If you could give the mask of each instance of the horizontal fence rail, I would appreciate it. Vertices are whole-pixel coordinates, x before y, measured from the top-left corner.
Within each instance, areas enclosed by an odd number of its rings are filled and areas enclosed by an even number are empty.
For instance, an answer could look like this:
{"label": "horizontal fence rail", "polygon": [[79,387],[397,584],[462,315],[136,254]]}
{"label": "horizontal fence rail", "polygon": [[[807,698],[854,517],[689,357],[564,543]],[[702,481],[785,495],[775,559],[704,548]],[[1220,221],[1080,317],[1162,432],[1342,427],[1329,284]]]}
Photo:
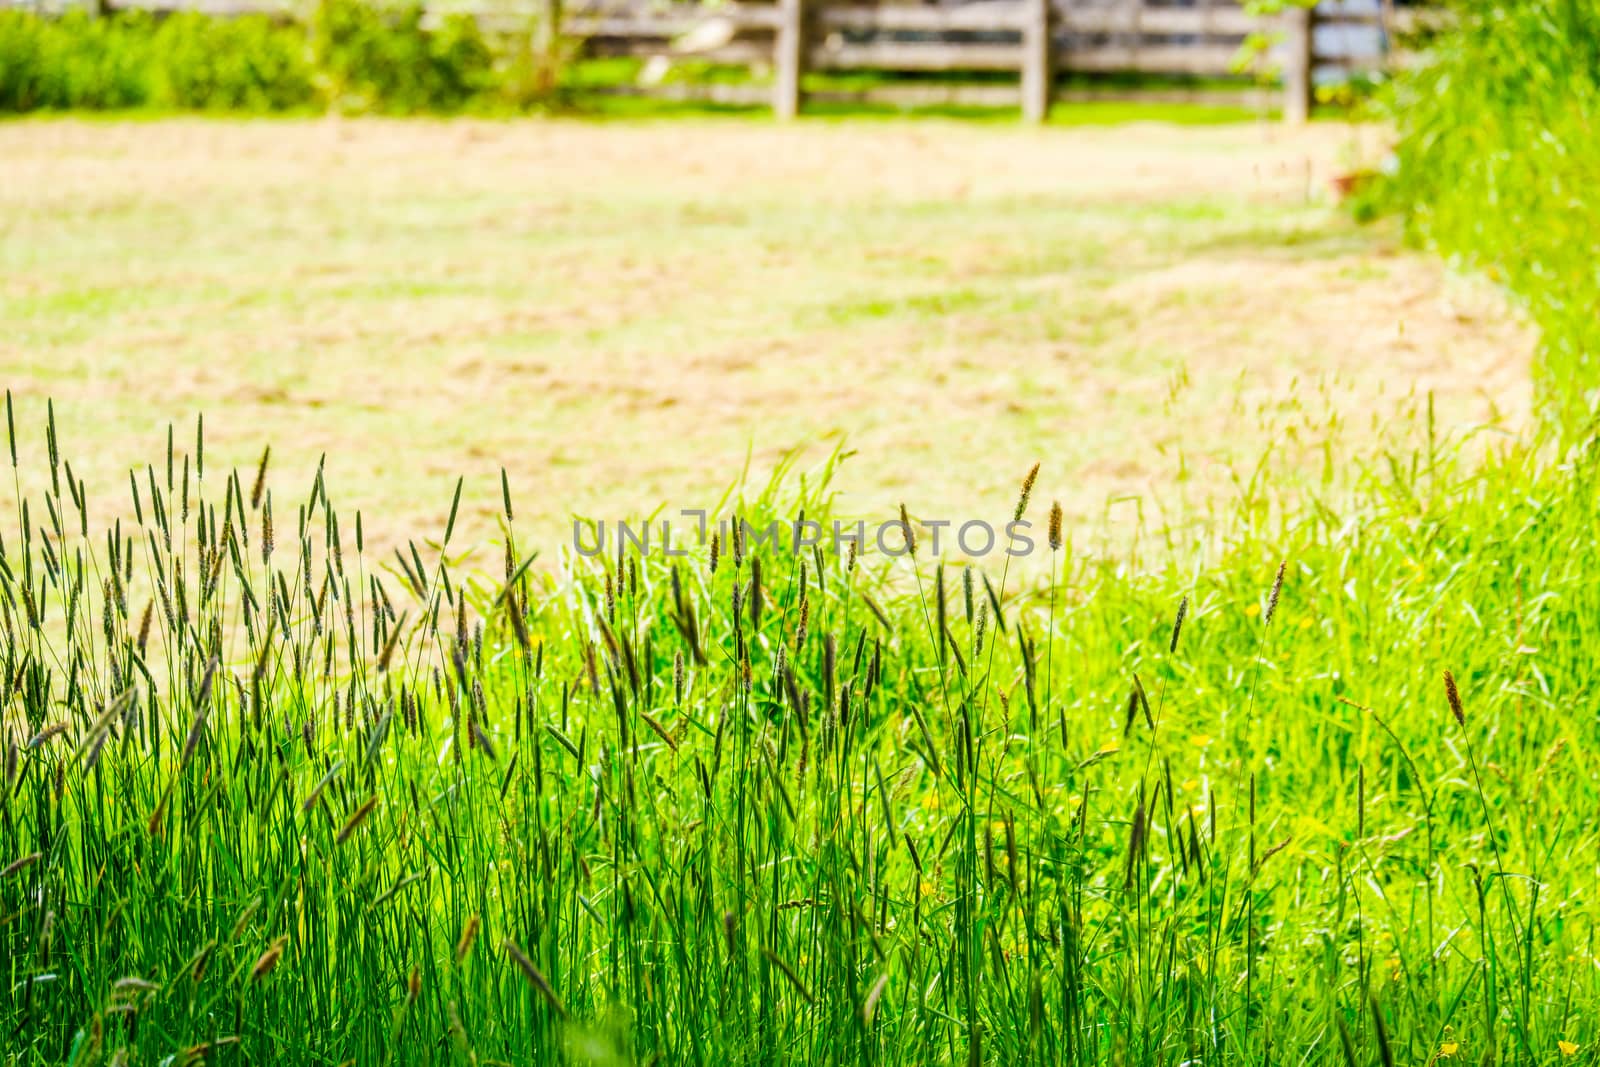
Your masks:
{"label": "horizontal fence rail", "polygon": [[[645,3],[629,0],[563,6],[561,0],[436,0],[426,5],[429,19],[468,14],[488,34],[526,32],[530,26],[556,24],[561,35],[580,40],[589,55],[690,59],[772,71],[771,86],[657,84],[617,87],[622,93],[735,104],[769,103],[782,118],[797,115],[806,100],[966,106],[1019,105],[1026,119],[1042,122],[1057,99],[1121,99],[1128,91],[1063,90],[1056,76],[1063,71],[1254,79],[1236,91],[1141,90],[1138,99],[1264,105],[1268,87],[1276,86],[1285,120],[1303,123],[1311,112],[1315,72],[1357,73],[1379,70],[1389,62],[1395,40],[1440,24],[1437,11],[1393,6],[1386,0],[1325,0],[1313,9],[1295,7],[1276,15],[1253,15],[1234,0],[1097,0],[982,0],[937,4],[843,4],[817,0],[723,3]],[[306,0],[0,0],[6,6],[53,12],[88,5],[95,11],[199,12],[220,16],[255,14],[292,19],[306,11]],[[804,90],[809,71],[870,71],[899,73],[1016,72],[1015,85],[911,83],[860,90]]]}

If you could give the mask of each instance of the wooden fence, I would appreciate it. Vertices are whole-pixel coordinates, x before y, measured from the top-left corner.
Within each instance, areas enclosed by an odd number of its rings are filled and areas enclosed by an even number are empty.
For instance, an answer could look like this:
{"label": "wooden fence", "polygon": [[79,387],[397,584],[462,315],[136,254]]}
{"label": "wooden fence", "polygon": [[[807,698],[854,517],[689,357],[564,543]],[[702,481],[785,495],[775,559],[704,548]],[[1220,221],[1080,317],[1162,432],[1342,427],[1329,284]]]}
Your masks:
{"label": "wooden fence", "polygon": [[[1043,121],[1055,101],[1066,96],[1116,96],[1116,91],[1061,90],[1058,73],[1128,73],[1233,79],[1240,88],[1230,91],[1173,88],[1139,91],[1141,99],[1263,104],[1266,90],[1281,93],[1281,114],[1290,122],[1304,122],[1312,109],[1314,73],[1377,71],[1389,63],[1390,43],[1426,24],[1416,9],[1389,9],[1342,0],[1271,16],[1253,15],[1231,0],[1197,0],[1194,7],[1137,0],[986,0],[937,6],[841,4],[832,0],[774,0],[770,3],[736,3],[708,9],[676,6],[647,15],[590,7],[569,11],[563,25],[588,40],[590,50],[603,54],[676,55],[675,40],[697,37],[710,20],[724,29],[715,47],[686,49],[689,55],[727,64],[772,67],[770,90],[741,87],[682,87],[684,96],[747,103],[766,93],[777,116],[794,117],[808,99],[899,104],[1019,105],[1026,120]],[[865,90],[804,92],[804,75],[812,71],[874,71],[923,73],[1017,72],[1015,84],[939,84],[935,79]],[[1367,51],[1327,52],[1324,32],[1331,28],[1364,29],[1372,44]],[[671,91],[662,85],[641,92]]]}
{"label": "wooden fence", "polygon": [[[563,0],[431,0],[429,16],[470,13],[488,33],[524,31],[532,24],[557,25],[560,34],[580,40],[588,54],[689,58],[771,72],[770,84],[707,85],[659,84],[620,87],[622,92],[726,103],[768,103],[779,118],[798,116],[808,100],[916,105],[1019,106],[1024,119],[1040,123],[1062,97],[1118,96],[1117,92],[1060,89],[1058,75],[1065,72],[1118,73],[1236,79],[1233,92],[1176,88],[1137,93],[1143,99],[1267,105],[1269,92],[1278,92],[1285,121],[1303,123],[1312,111],[1314,71],[1334,67],[1352,72],[1386,65],[1392,41],[1427,24],[1426,11],[1394,7],[1389,0],[1325,0],[1314,9],[1296,7],[1272,16],[1253,15],[1234,0],[981,0],[940,4],[884,3],[867,5],[858,0],[742,0],[714,3],[584,0],[564,7]],[[160,11],[197,10],[223,15],[265,11],[291,17],[298,0],[88,0],[99,5]],[[856,90],[805,90],[806,74],[810,72],[866,71],[921,74],[915,81]],[[1328,27],[1361,28],[1377,43],[1363,54],[1328,54],[1317,42]],[[1016,72],[1016,82],[980,83],[938,77],[983,72]],[[74,0],[0,0],[21,6],[56,5]]]}

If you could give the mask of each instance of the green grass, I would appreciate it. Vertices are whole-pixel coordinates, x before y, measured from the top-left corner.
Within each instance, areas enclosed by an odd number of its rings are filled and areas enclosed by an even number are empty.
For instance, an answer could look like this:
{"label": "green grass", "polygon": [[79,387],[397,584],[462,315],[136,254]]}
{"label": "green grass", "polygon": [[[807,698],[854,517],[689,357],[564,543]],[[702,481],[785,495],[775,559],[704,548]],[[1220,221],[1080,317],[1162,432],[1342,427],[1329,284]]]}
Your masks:
{"label": "green grass", "polygon": [[[7,395],[7,443],[17,500],[0,553],[0,959],[6,1063],[306,1063],[1395,1064],[1593,1063],[1600,998],[1594,949],[1600,792],[1590,678],[1600,645],[1596,441],[1584,418],[1558,417],[1527,440],[1443,430],[1428,396],[1418,426],[1319,490],[1250,477],[1214,509],[1217,548],[1195,548],[1192,528],[1152,524],[1113,551],[1067,537],[1043,571],[911,556],[800,551],[779,541],[588,561],[528,536],[520,477],[494,502],[453,495],[441,534],[380,551],[336,484],[284,485],[272,468],[224,470],[197,425],[131,476],[126,498],[92,500],[53,410]],[[1550,274],[1583,248],[1521,157],[1527,111],[1516,101],[1471,149],[1403,130],[1402,175],[1429,151],[1464,175],[1459,199],[1415,206],[1438,244],[1500,269],[1517,246],[1540,254],[1510,277],[1535,308],[1551,353],[1585,354],[1582,274]],[[805,293],[784,314],[814,315],[869,346],[885,321],[973,316],[1001,334],[1042,305],[1029,287],[1059,252],[1003,241],[961,277],[937,257],[905,266],[900,287]],[[1280,270],[1360,244],[1284,208],[1279,219],[1172,203],[1098,208],[1068,264],[1102,264],[1122,232],[1185,254],[1272,243]],[[160,297],[78,282],[72,293],[26,292],[27,345],[104,342],[92,318]],[[753,523],[834,515],[837,455],[817,469],[731,490],[723,512]],[[15,259],[100,258],[147,209],[99,191],[105,216],[41,231]],[[458,293],[461,280],[354,272],[320,280],[339,303]],[[1539,380],[1556,413],[1583,412],[1586,363],[1546,356]],[[441,206],[398,216],[392,240],[474,225],[474,201],[440,196]],[[1058,447],[1013,497],[1042,549]],[[1040,223],[1039,194],[993,198],[955,218],[996,227]],[[504,568],[465,557],[461,524],[499,507]],[[741,234],[737,207],[693,202],[664,230]],[[1579,140],[1557,138],[1553,190],[1586,211]],[[263,249],[222,226],[206,263],[259,268]],[[940,217],[915,197],[896,208],[896,235]],[[209,282],[277,315],[290,301]],[[1130,318],[1065,316],[1081,330],[1131,328]],[[1207,302],[1191,283],[1163,295],[1175,306]],[[1044,418],[1029,441],[1059,440],[1060,425]],[[894,463],[887,447],[853,462]]]}
{"label": "green grass", "polygon": [[1489,273],[1519,296],[1542,332],[1542,406],[1554,425],[1585,426],[1600,401],[1600,327],[1594,311],[1600,304],[1600,196],[1600,154],[1595,136],[1600,106],[1600,9],[1581,0],[1515,0],[1493,4],[1458,3],[1452,12],[1460,28],[1435,43],[1430,62],[1400,81],[1388,102],[1400,132],[1394,177],[1377,187],[1377,199],[1401,210],[1416,238]]}
{"label": "green grass", "polygon": [[[1515,447],[1465,467],[1445,439],[1369,471],[1359,513],[1311,506],[1284,520],[1244,506],[1215,565],[1196,570],[1173,545],[1134,567],[1062,546],[1047,583],[1018,588],[999,566],[980,577],[920,556],[797,554],[780,541],[668,561],[660,555],[523,567],[508,490],[504,574],[464,574],[450,564],[459,496],[440,539],[375,559],[329,484],[292,495],[265,473],[206,468],[199,436],[132,477],[139,518],[108,535],[93,526],[50,416],[47,448],[13,447],[52,487],[24,501],[0,571],[7,691],[0,886],[8,1063],[296,1062],[849,1063],[1548,1062],[1591,1055],[1596,780],[1585,698],[1600,610],[1592,448],[1553,458]],[[828,515],[828,467],[794,490],[743,491],[727,509],[751,522]],[[1019,501],[1042,551],[1047,501]],[[1460,721],[1446,698],[1445,670],[1460,682]]]}
{"label": "green grass", "polygon": [[[309,481],[320,459],[384,550],[434,526],[457,475],[491,489],[502,465],[528,490],[521,521],[529,544],[556,545],[574,513],[620,515],[712,502],[747,458],[759,479],[787,449],[807,445],[816,459],[842,439],[861,452],[837,476],[845,513],[880,516],[903,495],[925,514],[998,516],[1017,471],[1047,454],[1046,483],[1078,532],[1101,529],[1107,498],[1138,494],[1197,518],[1271,447],[1275,478],[1320,468],[1324,443],[1364,451],[1409,428],[1394,368],[1424,366],[1445,426],[1488,420],[1484,368],[1509,367],[1493,395],[1508,426],[1522,422],[1526,343],[1427,256],[1396,251],[1393,228],[1360,228],[1329,207],[1303,161],[1331,170],[1351,134],[1325,126],[1285,144],[1252,126],[1028,131],[1013,124],[503,121],[302,121],[205,118],[129,124],[38,119],[0,126],[0,196],[9,225],[0,247],[0,362],[19,397],[55,396],[79,477],[127,518],[120,491],[153,423],[210,413],[216,464],[247,466],[269,440],[284,478]],[[472,493],[460,521],[464,546],[496,538],[493,501]],[[1291,401],[1305,408],[1298,440],[1277,415]],[[598,426],[613,448],[589,447]]]}

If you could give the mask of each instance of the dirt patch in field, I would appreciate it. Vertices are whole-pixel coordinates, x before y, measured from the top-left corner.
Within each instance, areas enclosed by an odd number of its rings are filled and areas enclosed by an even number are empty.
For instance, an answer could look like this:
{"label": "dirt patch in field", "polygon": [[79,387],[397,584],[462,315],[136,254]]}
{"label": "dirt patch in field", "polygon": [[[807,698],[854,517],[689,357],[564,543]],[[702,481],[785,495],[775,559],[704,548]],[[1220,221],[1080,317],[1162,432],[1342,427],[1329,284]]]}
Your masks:
{"label": "dirt patch in field", "polygon": [[468,478],[465,537],[494,538],[500,467],[508,468],[529,539],[555,549],[569,539],[572,513],[616,518],[713,505],[747,465],[755,485],[793,447],[814,461],[842,442],[857,452],[836,478],[845,512],[884,517],[902,500],[924,517],[1004,519],[1022,471],[1043,459],[1038,500],[1061,499],[1081,539],[1128,527],[1108,514],[1199,524],[1269,447],[1281,471],[1340,476],[1381,444],[1415,442],[1425,394],[1444,428],[1526,421],[1531,336],[1495,293],[1397,245],[1390,230],[1355,228],[1327,200],[1328,177],[1380,148],[1383,131],[1320,125],[1292,134],[1271,126],[1029,130],[995,125],[690,122],[589,125],[567,122],[22,122],[0,127],[0,356],[28,427],[42,424],[44,396],[55,397],[67,453],[97,499],[122,499],[130,463],[162,459],[166,424],[206,412],[212,467],[249,465],[270,440],[282,491],[296,497],[324,453],[336,501],[364,512],[368,536],[382,544],[439,532],[457,474]]}

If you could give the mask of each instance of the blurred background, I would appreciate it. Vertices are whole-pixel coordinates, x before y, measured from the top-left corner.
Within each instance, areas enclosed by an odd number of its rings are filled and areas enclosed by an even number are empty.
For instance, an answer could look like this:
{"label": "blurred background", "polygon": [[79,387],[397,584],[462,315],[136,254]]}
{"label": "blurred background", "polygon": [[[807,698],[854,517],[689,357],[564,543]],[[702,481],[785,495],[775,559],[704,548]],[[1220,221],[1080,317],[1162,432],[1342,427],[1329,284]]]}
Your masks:
{"label": "blurred background", "polygon": [[428,6],[264,0],[101,2],[0,10],[0,106],[24,118],[0,125],[0,358],[26,419],[40,425],[50,396],[81,476],[116,493],[131,465],[204,410],[218,461],[250,469],[270,442],[277,471],[307,480],[318,465],[380,543],[400,543],[439,524],[457,476],[468,477],[464,530],[492,539],[501,469],[521,488],[541,543],[563,543],[573,514],[617,519],[716,505],[729,486],[854,450],[835,478],[842,514],[887,518],[902,501],[929,517],[1004,519],[1021,472],[1044,459],[1042,492],[1062,501],[1077,537],[1118,539],[1147,528],[1196,537],[1257,478],[1333,492],[1364,459],[1425,432],[1427,397],[1448,425],[1519,427],[1531,411],[1533,334],[1497,287],[1418,249],[1375,191],[1393,184],[1397,130],[1383,103],[1454,22],[1451,13],[1402,4],[987,0],[965,3],[522,4],[445,0]]}

